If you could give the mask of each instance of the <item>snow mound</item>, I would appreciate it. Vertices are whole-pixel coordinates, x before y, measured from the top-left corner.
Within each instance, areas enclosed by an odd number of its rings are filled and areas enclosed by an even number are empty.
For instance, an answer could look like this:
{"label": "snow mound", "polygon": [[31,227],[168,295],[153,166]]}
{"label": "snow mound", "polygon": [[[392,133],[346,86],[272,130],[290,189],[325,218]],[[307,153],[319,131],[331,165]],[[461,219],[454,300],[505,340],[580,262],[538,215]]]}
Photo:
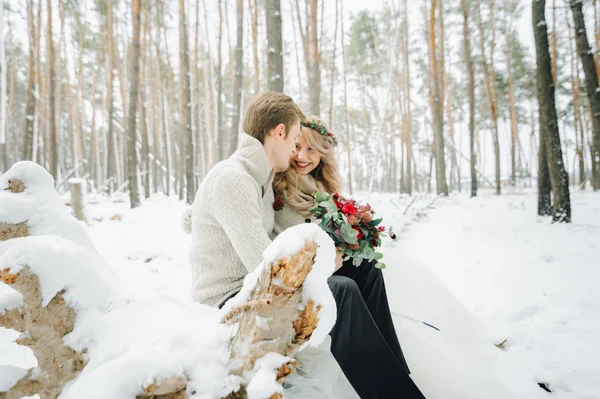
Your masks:
{"label": "snow mound", "polygon": [[[166,293],[133,291],[115,274],[96,251],[83,226],[73,218],[54,190],[52,177],[41,167],[30,162],[19,162],[0,178],[0,221],[11,224],[25,223],[31,235],[0,242],[0,270],[15,276],[20,272],[30,272],[38,276],[42,307],[59,295],[76,313],[73,329],[63,337],[62,343],[83,355],[87,363],[79,375],[65,386],[60,398],[93,398],[130,399],[140,393],[142,389],[179,376],[187,382],[186,392],[190,397],[220,398],[238,389],[242,378],[232,375],[229,344],[233,328],[219,323],[224,311],[176,298]],[[335,304],[325,280],[332,273],[335,253],[332,241],[315,226],[298,226],[275,240],[265,253],[264,266],[304,244],[306,239],[316,239],[318,246],[315,263],[305,283],[303,301],[314,300],[317,305],[323,305],[318,326],[309,343],[315,346],[321,343],[335,322]],[[272,352],[258,362],[253,376],[249,379],[248,391],[252,398],[265,398],[283,389],[272,379],[276,369],[285,358]],[[0,314],[23,307],[23,296],[0,282]],[[14,365],[0,364],[0,391],[10,389],[28,370]],[[15,178],[24,184],[24,192],[11,192],[8,187]],[[249,293],[257,281],[250,276],[246,279],[242,293]]]}

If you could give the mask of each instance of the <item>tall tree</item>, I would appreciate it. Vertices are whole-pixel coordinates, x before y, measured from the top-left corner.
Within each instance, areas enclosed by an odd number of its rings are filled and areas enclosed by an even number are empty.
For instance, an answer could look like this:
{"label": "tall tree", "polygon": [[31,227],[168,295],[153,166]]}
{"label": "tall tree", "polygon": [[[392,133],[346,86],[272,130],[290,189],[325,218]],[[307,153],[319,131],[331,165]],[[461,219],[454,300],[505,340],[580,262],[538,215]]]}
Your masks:
{"label": "tall tree", "polygon": [[403,84],[405,92],[405,117],[403,122],[404,138],[406,146],[406,155],[403,160],[406,164],[406,180],[405,184],[406,188],[406,192],[410,195],[412,192],[412,157],[413,150],[412,147],[412,114],[411,110],[412,106],[411,102],[411,86],[409,50],[409,30],[408,7],[408,0],[404,0],[403,5],[403,47],[404,69],[404,79]]}
{"label": "tall tree", "polygon": [[270,91],[283,92],[284,85],[283,76],[283,49],[282,30],[281,7],[280,0],[266,0],[265,8],[266,14],[267,53],[267,72],[268,88]]}
{"label": "tall tree", "polygon": [[438,9],[437,0],[432,0],[431,5],[429,21],[429,49],[430,79],[431,107],[434,131],[434,150],[436,162],[436,171],[437,193],[440,194],[448,195],[448,187],[446,181],[445,158],[443,128],[443,113],[440,80],[441,76],[438,70],[438,63],[436,41],[436,12]]}
{"label": "tall tree", "polygon": [[349,115],[349,110],[347,90],[347,66],[346,47],[342,41],[345,36],[343,12],[343,1],[339,0],[336,0],[336,7],[339,7],[341,19],[342,56],[343,70],[344,71],[343,78],[344,106],[344,113],[346,136],[346,141],[347,169],[348,173],[347,177],[348,185],[348,191],[351,195],[353,192],[353,175],[351,146],[352,144],[352,138]]}
{"label": "tall tree", "polygon": [[184,0],[179,0],[179,24],[180,46],[179,50],[180,56],[180,81],[181,92],[184,103],[183,121],[180,121],[184,146],[181,150],[185,153],[185,162],[184,167],[185,171],[186,197],[186,203],[192,204],[195,196],[194,171],[194,157],[195,151],[192,133],[191,103],[190,80],[190,76],[189,72],[190,66],[188,47],[187,29]]}
{"label": "tall tree", "polygon": [[318,12],[318,0],[306,0],[306,20],[304,25],[300,9],[299,0],[295,0],[296,10],[296,14],[298,22],[298,28],[303,46],[306,71],[308,82],[309,100],[309,113],[316,115],[320,115],[321,68],[320,70],[321,56],[319,51]]}
{"label": "tall tree", "polygon": [[28,71],[28,77],[27,92],[26,109],[24,125],[24,141],[23,158],[29,160],[35,161],[33,157],[34,155],[34,147],[35,143],[34,132],[35,106],[36,102],[35,95],[36,68],[35,67],[35,28],[33,12],[34,5],[32,0],[27,1],[28,27],[29,44]]}
{"label": "tall tree", "polygon": [[554,205],[552,211],[553,222],[571,222],[571,209],[568,176],[564,166],[555,103],[555,87],[552,81],[552,70],[549,49],[547,26],[545,16],[545,0],[532,0],[532,21],[536,46],[537,74],[537,92],[539,108],[540,133],[543,137],[540,149],[545,146],[548,167],[554,200]]}
{"label": "tall tree", "polygon": [[254,68],[253,79],[253,85],[254,95],[258,94],[259,90],[259,80],[260,76],[258,52],[258,7],[257,0],[248,0],[248,5],[251,23],[252,38],[253,50],[253,64]]}
{"label": "tall tree", "polygon": [[234,73],[235,75],[233,83],[233,105],[231,127],[230,137],[229,154],[233,153],[237,146],[238,141],[239,125],[241,110],[241,104],[243,85],[243,48],[244,44],[243,40],[244,24],[244,4],[243,0],[236,0],[237,20],[237,35],[234,62]]}
{"label": "tall tree", "polygon": [[592,182],[594,190],[600,190],[600,92],[598,88],[597,66],[594,60],[594,53],[590,47],[587,35],[581,0],[570,0],[570,6],[573,14],[574,26],[577,50],[581,58],[585,79],[585,84],[590,106],[593,133],[592,156],[592,168],[593,180]]}
{"label": "tall tree", "polygon": [[512,51],[511,45],[514,37],[518,37],[512,26],[516,5],[507,2],[505,4],[507,8],[507,15],[509,19],[507,31],[505,48],[506,60],[506,65],[508,84],[509,109],[511,132],[511,177],[510,182],[514,187],[516,184],[516,168],[517,146],[519,141],[518,134],[518,126],[516,104],[514,84],[513,73],[513,68],[511,55]]}
{"label": "tall tree", "polygon": [[54,62],[53,36],[52,33],[52,17],[51,0],[47,0],[47,35],[46,39],[47,45],[47,61],[46,59],[48,86],[48,113],[49,149],[49,171],[56,181],[58,177],[58,147],[59,145],[57,137],[55,99],[55,85]]}
{"label": "tall tree", "polygon": [[581,90],[580,83],[580,78],[578,56],[574,50],[575,45],[574,44],[575,39],[574,38],[568,14],[566,12],[565,14],[569,39],[570,66],[571,71],[570,75],[571,83],[571,94],[572,92],[574,126],[576,142],[576,153],[579,163],[579,183],[581,188],[585,188],[586,182],[585,159],[583,149],[585,147],[584,132],[581,114],[581,103],[580,94]]}
{"label": "tall tree", "polygon": [[137,154],[137,134],[136,130],[139,77],[140,39],[141,11],[141,0],[133,0],[132,19],[133,26],[131,59],[130,66],[130,76],[128,121],[127,130],[127,151],[130,204],[131,208],[135,208],[140,205],[139,186],[140,188],[139,173],[139,164]]}
{"label": "tall tree", "polygon": [[470,41],[469,18],[469,10],[466,0],[461,0],[461,5],[463,17],[463,37],[465,58],[467,63],[468,81],[469,115],[469,137],[470,159],[471,189],[471,197],[475,197],[477,194],[477,179],[476,164],[475,141],[475,94],[474,90],[475,86],[474,73],[474,66],[472,58]]}
{"label": "tall tree", "polygon": [[106,148],[107,153],[106,162],[106,171],[105,175],[108,185],[108,192],[112,193],[117,175],[116,170],[117,162],[117,154],[116,141],[114,129],[114,116],[115,112],[114,97],[114,76],[115,62],[114,55],[115,51],[114,46],[113,2],[113,0],[107,0],[107,31],[108,63],[107,68],[108,76],[106,100],[108,110],[107,117],[108,129],[107,127]]}
{"label": "tall tree", "polygon": [[496,36],[494,10],[494,0],[489,0],[490,16],[490,27],[492,31],[490,42],[490,46],[489,65],[485,49],[485,40],[486,35],[483,28],[480,5],[478,1],[475,2],[477,15],[477,24],[479,28],[480,37],[481,59],[482,68],[484,73],[484,80],[488,106],[492,124],[492,130],[495,159],[495,177],[496,193],[501,194],[501,189],[500,152],[499,139],[497,89],[496,86],[496,74],[494,66],[494,53]]}
{"label": "tall tree", "polygon": [[217,57],[217,98],[217,130],[218,140],[217,138],[218,146],[218,159],[221,160],[225,158],[225,141],[223,125],[222,105],[223,105],[222,97],[223,93],[223,62],[222,58],[223,26],[223,0],[218,0],[219,12],[219,27]]}

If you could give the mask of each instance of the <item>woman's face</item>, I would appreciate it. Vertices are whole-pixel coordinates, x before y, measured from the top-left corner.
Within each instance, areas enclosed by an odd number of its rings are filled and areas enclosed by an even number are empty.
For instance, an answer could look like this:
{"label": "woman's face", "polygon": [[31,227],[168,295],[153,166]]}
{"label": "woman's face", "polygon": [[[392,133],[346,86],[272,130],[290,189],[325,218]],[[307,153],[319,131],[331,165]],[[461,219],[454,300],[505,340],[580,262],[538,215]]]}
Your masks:
{"label": "woman's face", "polygon": [[290,159],[292,166],[299,175],[307,175],[313,171],[321,162],[321,158],[319,154],[309,146],[304,134],[301,132],[296,141],[295,151],[292,154]]}

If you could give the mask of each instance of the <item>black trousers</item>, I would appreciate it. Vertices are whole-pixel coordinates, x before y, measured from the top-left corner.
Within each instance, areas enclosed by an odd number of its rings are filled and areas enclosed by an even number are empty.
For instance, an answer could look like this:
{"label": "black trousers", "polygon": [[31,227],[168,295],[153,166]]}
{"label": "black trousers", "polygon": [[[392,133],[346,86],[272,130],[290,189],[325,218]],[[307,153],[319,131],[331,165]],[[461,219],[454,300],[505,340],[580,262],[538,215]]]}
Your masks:
{"label": "black trousers", "polygon": [[382,271],[374,267],[374,262],[364,262],[358,267],[352,266],[352,261],[348,261],[329,279],[328,283],[336,301],[337,309],[337,321],[330,334],[332,338],[331,351],[351,384],[362,399],[402,399],[425,398],[409,376],[410,372],[401,349],[394,327],[386,292]]}

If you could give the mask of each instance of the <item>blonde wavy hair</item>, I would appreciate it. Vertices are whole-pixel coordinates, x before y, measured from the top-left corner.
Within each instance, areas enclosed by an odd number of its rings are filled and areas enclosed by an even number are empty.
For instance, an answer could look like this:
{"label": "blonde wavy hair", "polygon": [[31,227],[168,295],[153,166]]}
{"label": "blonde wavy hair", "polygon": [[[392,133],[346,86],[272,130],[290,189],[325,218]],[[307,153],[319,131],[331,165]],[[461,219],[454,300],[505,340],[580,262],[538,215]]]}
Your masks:
{"label": "blonde wavy hair", "polygon": [[[329,137],[325,137],[321,135],[316,131],[303,125],[301,131],[310,147],[317,152],[321,159],[319,165],[314,169],[310,173],[316,181],[318,190],[331,194],[342,191],[341,177],[338,172],[338,167],[333,142]],[[310,209],[314,208],[314,200],[311,195],[313,192],[307,193],[303,191],[302,176],[298,174],[292,165],[285,171],[275,174],[273,185],[276,194],[282,196],[291,207],[303,216],[311,216]],[[325,125],[318,116],[307,116],[305,122],[314,122],[325,127]]]}

